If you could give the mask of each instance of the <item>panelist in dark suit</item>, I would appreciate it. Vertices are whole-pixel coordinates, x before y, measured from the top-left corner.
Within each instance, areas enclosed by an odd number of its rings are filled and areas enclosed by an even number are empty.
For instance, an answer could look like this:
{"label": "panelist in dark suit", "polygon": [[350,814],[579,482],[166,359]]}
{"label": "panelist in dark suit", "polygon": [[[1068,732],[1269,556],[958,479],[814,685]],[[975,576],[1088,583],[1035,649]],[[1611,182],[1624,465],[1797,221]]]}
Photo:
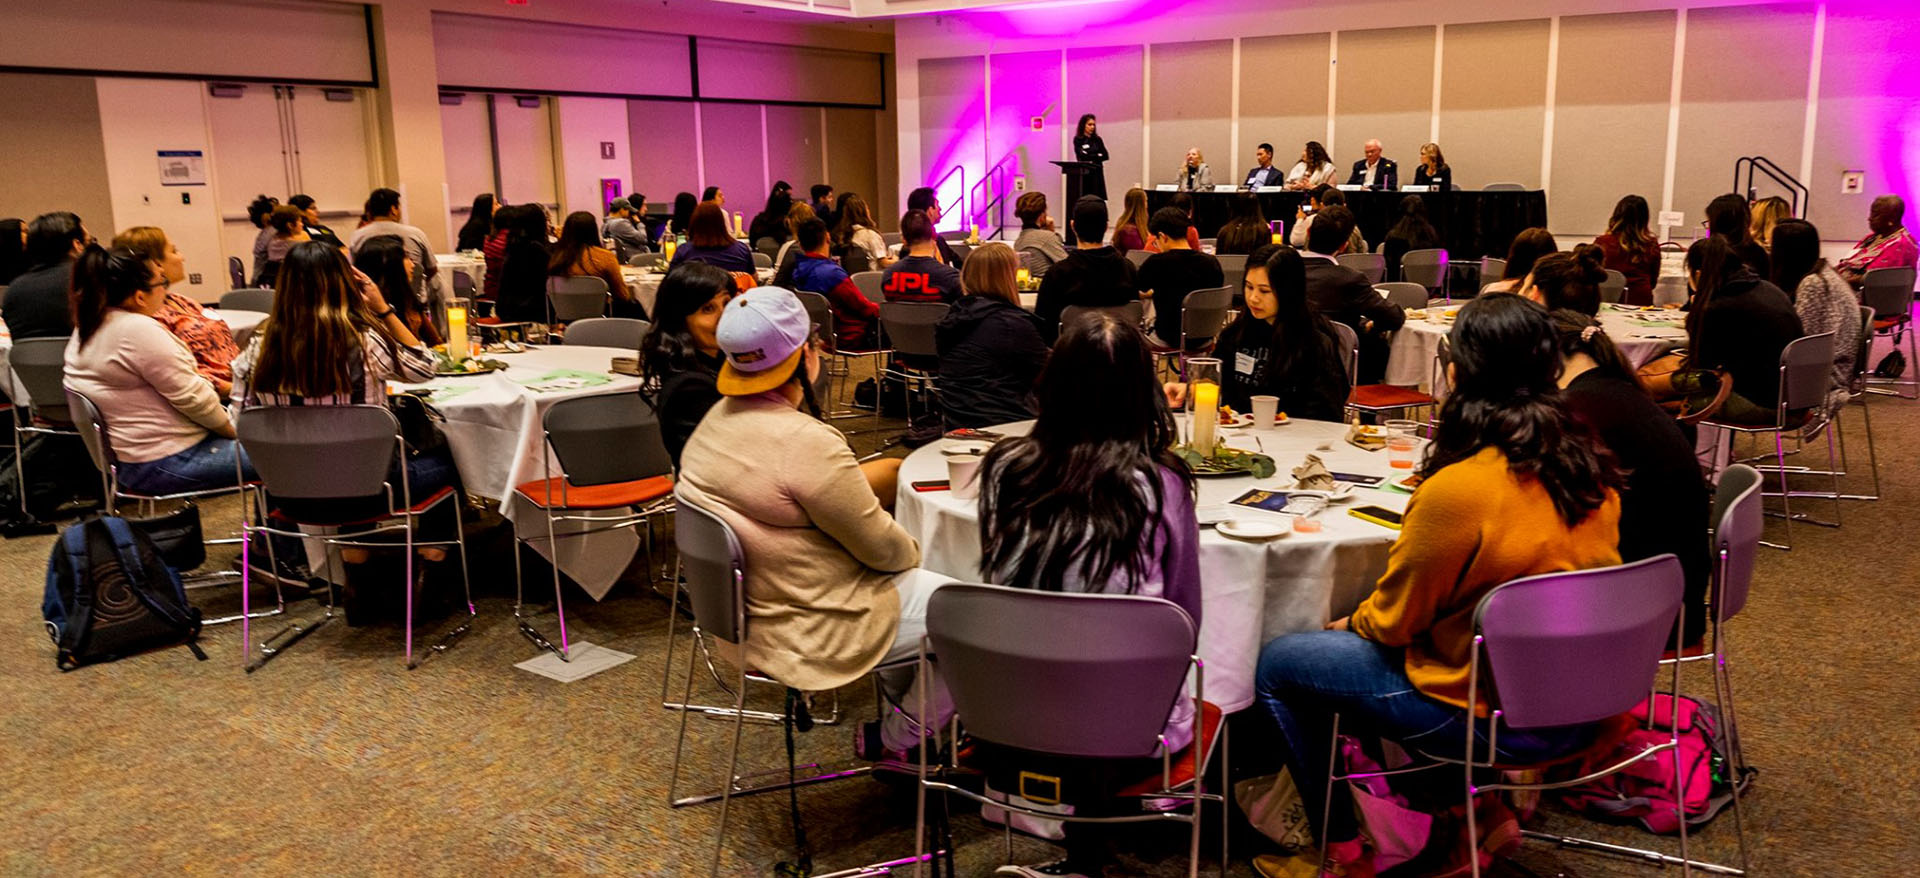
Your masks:
{"label": "panelist in dark suit", "polygon": [[1345,206],[1326,207],[1316,214],[1308,231],[1309,247],[1303,254],[1308,303],[1328,319],[1345,324],[1354,329],[1359,341],[1358,384],[1379,383],[1383,377],[1389,353],[1388,334],[1405,323],[1405,310],[1379,294],[1360,272],[1338,263],[1335,257],[1346,250],[1354,225],[1354,216]]}
{"label": "panelist in dark suit", "polygon": [[1271,144],[1262,142],[1256,149],[1256,167],[1250,170],[1242,188],[1269,187],[1283,186],[1287,175],[1272,164],[1273,150]]}
{"label": "panelist in dark suit", "polygon": [[1391,191],[1398,188],[1397,165],[1393,160],[1382,158],[1382,144],[1376,139],[1369,139],[1364,146],[1364,159],[1355,163],[1347,185],[1358,185],[1374,190],[1384,190]]}
{"label": "panelist in dark suit", "polygon": [[1434,191],[1447,192],[1452,189],[1452,179],[1450,167],[1446,163],[1439,146],[1433,142],[1422,145],[1420,152],[1420,164],[1416,167],[1414,185],[1432,186]]}

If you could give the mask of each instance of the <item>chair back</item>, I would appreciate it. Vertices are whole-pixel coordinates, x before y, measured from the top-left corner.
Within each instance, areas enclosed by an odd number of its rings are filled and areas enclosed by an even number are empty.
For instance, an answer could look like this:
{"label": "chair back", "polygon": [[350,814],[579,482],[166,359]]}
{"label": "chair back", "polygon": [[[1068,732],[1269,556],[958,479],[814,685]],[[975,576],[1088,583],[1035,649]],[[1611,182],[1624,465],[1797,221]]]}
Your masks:
{"label": "chair back", "polygon": [[1913,305],[1916,279],[1916,269],[1911,267],[1874,269],[1866,272],[1860,289],[1860,302],[1873,308],[1878,319],[1909,319]]}
{"label": "chair back", "polygon": [[630,318],[611,318],[595,317],[576,321],[567,326],[563,339],[564,345],[610,347],[638,351],[643,338],[652,326],[648,321]]}
{"label": "chair back", "polygon": [[770,259],[777,254],[781,246],[780,242],[769,236],[763,236],[754,242],[753,248],[757,252],[767,255]]}
{"label": "chair back", "polygon": [[1229,254],[1215,256],[1222,269],[1223,277],[1223,285],[1227,287],[1235,297],[1241,294],[1243,285],[1247,259],[1247,254]]}
{"label": "chair back", "polygon": [[33,414],[49,422],[64,425],[73,420],[67,406],[63,384],[65,351],[70,339],[64,337],[47,337],[17,340],[8,353],[9,365],[16,381],[26,392]]}
{"label": "chair back", "polygon": [[1519,579],[1497,586],[1482,598],[1475,612],[1475,629],[1485,639],[1475,660],[1480,662],[1480,692],[1503,713],[1508,726],[1521,729],[1590,723],[1625,713],[1647,698],[1664,652],[1673,639],[1684,590],[1684,573],[1675,555],[1665,554],[1620,566],[1546,574]]}
{"label": "chair back", "polygon": [[1484,286],[1498,280],[1503,276],[1508,263],[1506,259],[1490,257],[1482,257],[1481,264],[1480,285]]}
{"label": "chair back", "polygon": [[822,293],[801,291],[794,293],[807,312],[814,330],[824,339],[831,340],[834,336],[831,303]]}
{"label": "chair back", "polygon": [[1659,278],[1656,282],[1653,291],[1653,304],[1659,305],[1676,304],[1684,304],[1690,296],[1686,278],[1676,276]]}
{"label": "chair back", "polygon": [[871,302],[878,303],[884,302],[883,283],[884,273],[880,271],[863,271],[849,275],[857,289]]}
{"label": "chair back", "polygon": [[770,269],[774,267],[773,257],[768,253],[756,250],[752,254],[752,260],[756,269]]}
{"label": "chair back", "polygon": [[1482,191],[1528,191],[1528,187],[1523,184],[1515,182],[1497,182],[1486,185]]}
{"label": "chair back", "polygon": [[1407,282],[1393,282],[1374,285],[1375,289],[1391,302],[1403,308],[1422,309],[1426,307],[1429,300],[1429,289],[1417,283]]}
{"label": "chair back", "polygon": [[1351,386],[1357,381],[1357,357],[1358,339],[1357,332],[1347,324],[1337,321],[1330,321],[1338,337],[1341,363],[1345,369],[1349,385]]}
{"label": "chair back", "polygon": [[398,422],[385,406],[355,405],[347,406],[262,406],[242,410],[234,425],[242,447],[270,495],[283,498],[318,499],[357,498],[382,494],[400,443]]}
{"label": "chair back", "polygon": [[889,248],[896,247],[903,243],[903,237],[902,233],[896,232],[883,232],[881,235],[883,242]]}
{"label": "chair back", "polygon": [[1339,264],[1355,270],[1364,275],[1370,284],[1379,284],[1384,280],[1386,269],[1385,255],[1377,253],[1345,253],[1335,257]]}
{"label": "chair back", "polygon": [[1137,248],[1127,251],[1126,256],[1127,260],[1133,264],[1136,269],[1143,265],[1145,261],[1154,254],[1142,248]]}
{"label": "chair back", "polygon": [[949,244],[957,263],[956,268],[963,266],[966,260],[970,255],[973,249],[972,246],[963,242],[958,242]]}
{"label": "chair back", "polygon": [[1195,290],[1183,299],[1181,316],[1182,334],[1189,343],[1200,341],[1211,343],[1225,327],[1235,288],[1223,286],[1218,288]]}
{"label": "chair back", "polygon": [[1721,472],[1716,489],[1713,511],[1713,544],[1717,559],[1713,573],[1713,611],[1719,620],[1724,621],[1738,614],[1747,603],[1758,548],[1764,526],[1762,478],[1757,469],[1745,464],[1734,464]]}
{"label": "chair back", "polygon": [[111,442],[104,418],[97,407],[89,398],[69,387],[64,393],[73,420],[91,459],[103,476],[107,475],[117,463],[117,458],[112,449]]}
{"label": "chair back", "polygon": [[696,623],[704,633],[732,643],[740,643],[745,636],[744,593],[745,558],[742,544],[733,530],[723,519],[676,491],[674,533],[685,588]]}
{"label": "chair back", "polygon": [[1153,753],[1193,663],[1197,630],[1185,611],[1165,599],[1130,595],[1060,593],[955,582],[937,589],[929,599],[926,622],[930,645],[959,715],[972,735],[1006,746],[1052,754],[1094,758],[1146,757]]}
{"label": "chair back", "polygon": [[1828,332],[1803,337],[1790,342],[1781,353],[1780,403],[1787,412],[1823,406],[1832,383],[1834,333]]}
{"label": "chair back", "polygon": [[547,292],[550,318],[554,322],[568,322],[602,316],[606,310],[609,291],[605,281],[599,277],[581,276],[568,277],[550,276],[547,280]]}
{"label": "chair back", "polygon": [[464,271],[451,271],[451,276],[453,292],[456,297],[472,299],[476,293],[476,287],[470,274]]}
{"label": "chair back", "polygon": [[664,447],[661,431],[654,408],[636,393],[577,397],[556,403],[541,417],[546,439],[570,485],[583,487],[641,480],[672,474],[672,463]]}
{"label": "chair back", "polygon": [[663,254],[652,252],[641,252],[628,258],[627,265],[634,267],[648,267],[658,264],[664,260]]}
{"label": "chair back", "polygon": [[1606,278],[1599,286],[1599,295],[1601,303],[1618,303],[1623,300],[1627,284],[1626,276],[1617,270],[1605,269]]}
{"label": "chair back", "polygon": [[948,313],[950,306],[944,303],[914,302],[882,302],[879,307],[879,316],[885,339],[884,347],[904,355],[937,356],[937,347],[935,343],[935,327]]}
{"label": "chair back", "polygon": [[1848,378],[1847,389],[1848,393],[1856,397],[1865,392],[1873,339],[1873,328],[1875,320],[1874,310],[1870,307],[1862,305],[1859,310],[1862,318],[1861,330],[1857,342],[1852,370]]}
{"label": "chair back", "polygon": [[230,282],[230,289],[245,287],[245,277],[244,264],[239,257],[229,256],[227,260],[227,265]]}
{"label": "chair back", "polygon": [[274,301],[274,290],[270,288],[236,288],[222,295],[218,301],[218,307],[222,310],[239,310],[271,313]]}
{"label": "chair back", "polygon": [[1441,288],[1444,284],[1448,269],[1448,253],[1442,249],[1422,249],[1409,251],[1401,257],[1401,272],[1404,282],[1417,284],[1429,290]]}
{"label": "chair back", "polygon": [[1111,312],[1119,319],[1137,327],[1144,322],[1144,304],[1137,300],[1123,305],[1102,307],[1080,306],[1068,306],[1063,309],[1061,316],[1062,327],[1084,315],[1096,312]]}

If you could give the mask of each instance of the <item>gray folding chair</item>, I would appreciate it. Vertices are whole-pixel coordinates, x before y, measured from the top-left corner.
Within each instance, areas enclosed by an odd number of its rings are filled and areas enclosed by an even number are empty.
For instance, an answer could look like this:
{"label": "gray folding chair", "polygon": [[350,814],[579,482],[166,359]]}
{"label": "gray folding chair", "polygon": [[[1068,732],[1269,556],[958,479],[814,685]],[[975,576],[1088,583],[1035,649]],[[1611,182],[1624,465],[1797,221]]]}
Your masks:
{"label": "gray folding chair", "polygon": [[883,290],[884,273],[880,271],[865,271],[852,274],[850,277],[857,289],[870,301],[876,303],[881,303],[885,301]]}
{"label": "gray folding chair", "polygon": [[238,310],[271,313],[274,300],[274,290],[270,288],[236,288],[222,295],[218,301],[218,307],[222,310]]}
{"label": "gray folding chair", "polygon": [[[815,387],[817,399],[821,400],[825,408],[824,415],[831,419],[862,416],[866,413],[837,408],[839,398],[835,390],[834,379],[846,377],[850,370],[846,361],[837,356],[829,358],[824,365]],[[802,291],[794,293],[809,315],[811,328],[816,337],[832,352],[833,346],[829,343],[835,337],[833,315],[830,302],[823,294]]]}
{"label": "gray folding chair", "polygon": [[470,300],[477,295],[477,290],[470,272],[455,270],[450,272],[452,287],[454,296],[458,298],[465,298]]}
{"label": "gray folding chair", "polygon": [[1375,284],[1374,288],[1385,298],[1404,309],[1426,309],[1429,299],[1429,289],[1417,283],[1401,282]]}
{"label": "gray folding chair", "polygon": [[599,277],[579,276],[570,277],[550,276],[547,281],[548,323],[569,323],[573,321],[603,316],[606,312],[610,294],[605,281]]}
{"label": "gray folding chair", "polygon": [[[1420,762],[1409,768],[1338,774],[1338,763],[1331,763],[1321,825],[1326,826],[1336,782],[1452,766],[1463,770],[1471,874],[1480,875],[1475,796],[1485,791],[1561,789],[1588,783],[1678,748],[1680,699],[1670,699],[1675,719],[1669,739],[1583,776],[1544,783],[1476,782],[1475,773],[1527,767],[1500,763],[1492,749],[1502,728],[1515,730],[1595,724],[1618,731],[1618,718],[1646,700],[1658,675],[1663,651],[1679,645],[1677,623],[1684,591],[1684,577],[1677,558],[1669,553],[1620,566],[1531,576],[1496,586],[1481,599],[1475,611],[1473,648],[1469,662],[1467,701],[1472,705],[1484,700],[1491,709],[1490,744],[1479,743],[1475,722],[1466,724],[1463,751],[1415,750]],[[1679,856],[1527,830],[1524,837],[1550,840],[1561,846],[1625,854],[1661,864],[1728,872],[1727,868],[1691,860],[1686,823],[1681,821]],[[1333,721],[1333,741],[1339,741],[1340,716]]]}
{"label": "gray folding chair", "polygon": [[1528,187],[1523,184],[1514,182],[1497,182],[1486,185],[1482,191],[1528,191]]}
{"label": "gray folding chair", "polygon": [[911,390],[916,383],[923,391],[932,390],[937,397],[938,387],[937,364],[938,350],[935,341],[935,326],[949,313],[950,305],[943,303],[911,302],[882,302],[879,315],[884,341],[883,345],[898,355],[881,375],[899,382],[908,411],[908,425],[911,430],[915,424]]}
{"label": "gray folding chair", "polygon": [[[652,559],[652,518],[671,509],[673,470],[653,407],[637,395],[632,393],[574,398],[556,403],[541,417],[546,448],[542,478],[515,486],[514,493],[543,513],[545,536],[516,535],[515,560],[516,599],[513,613],[520,632],[538,647],[551,651],[565,661],[571,660],[558,559],[560,538],[574,538],[647,524],[648,559]],[[560,642],[557,647],[528,622],[524,607],[524,583],[519,543],[544,542],[549,548]],[[558,534],[556,524],[563,522],[580,526]]]}
{"label": "gray folding chair", "polygon": [[1242,294],[1247,258],[1247,254],[1228,254],[1215,256],[1222,269],[1223,277],[1223,285],[1230,290],[1233,296],[1238,297]]}
{"label": "gray folding chair", "polygon": [[[1907,377],[1896,379],[1869,378],[1870,392],[1912,399],[1920,398],[1920,364],[1920,344],[1917,340],[1912,315],[1917,269],[1906,267],[1871,270],[1867,272],[1860,288],[1860,300],[1862,304],[1873,308],[1876,316],[1874,327],[1876,336],[1890,339],[1893,350],[1898,350],[1903,336],[1907,343]],[[1913,395],[1901,390],[1879,389],[1888,387],[1909,389]]]}
{"label": "gray folding chair", "polygon": [[1508,263],[1506,259],[1488,256],[1482,258],[1479,285],[1483,287],[1498,280],[1503,276]]}
{"label": "gray folding chair", "polygon": [[970,245],[963,242],[954,242],[949,245],[958,263],[955,267],[962,267],[974,248]]}
{"label": "gray folding chair", "polygon": [[1128,250],[1126,254],[1126,259],[1133,264],[1136,269],[1143,265],[1147,259],[1154,255],[1153,253],[1141,248]]}
{"label": "gray folding chair", "polygon": [[1377,253],[1345,253],[1335,257],[1339,264],[1358,271],[1366,277],[1368,283],[1378,285],[1385,280],[1386,264],[1384,255]]}
{"label": "gray folding chair", "polygon": [[756,269],[770,269],[774,267],[774,263],[772,255],[761,251],[756,251],[752,253],[752,259]]}
{"label": "gray folding chair", "polygon": [[230,282],[230,289],[243,288],[246,284],[244,262],[238,257],[229,256],[227,260],[227,265]]}
{"label": "gray folding chair", "polygon": [[[1093,593],[1063,593],[954,582],[935,591],[928,602],[927,633],[921,640],[921,674],[939,674],[954,702],[953,732],[964,726],[971,737],[1041,760],[1056,757],[1115,760],[1159,758],[1160,774],[1119,790],[1113,798],[1165,798],[1191,803],[1192,813],[1155,809],[1109,817],[1076,817],[990,799],[950,780],[944,765],[937,775],[922,747],[918,787],[917,854],[926,855],[927,792],[936,791],[1026,816],[1071,822],[1130,823],[1180,821],[1190,824],[1188,876],[1198,876],[1201,839],[1200,802],[1225,802],[1225,796],[1205,789],[1206,766],[1217,747],[1225,764],[1229,748],[1218,708],[1205,702],[1204,668],[1197,656],[1197,627],[1184,610],[1163,598]],[[1181,698],[1188,698],[1194,720],[1192,745],[1173,753],[1164,732]],[[1057,779],[1023,772],[1023,794],[1029,780],[1059,792]],[[1227,874],[1227,824],[1222,820],[1220,874]]]}
{"label": "gray folding chair", "polygon": [[[1358,335],[1352,327],[1338,321],[1330,321],[1339,337],[1342,363],[1346,368],[1350,386],[1350,393],[1346,406],[1347,411],[1376,415],[1404,416],[1409,409],[1438,406],[1438,396],[1415,389],[1388,384],[1357,385],[1358,353]],[[1412,284],[1384,284],[1375,289],[1390,287],[1398,288],[1396,295],[1409,299],[1416,295],[1424,295],[1424,290]]]}
{"label": "gray folding chair", "polygon": [[1060,320],[1062,328],[1082,315],[1095,312],[1112,312],[1120,319],[1136,327],[1141,326],[1144,320],[1144,304],[1137,300],[1118,306],[1101,307],[1081,306],[1069,306],[1063,309]]}
{"label": "gray folding chair", "polygon": [[1832,492],[1817,495],[1833,499],[1834,520],[1829,522],[1811,518],[1804,513],[1795,514],[1791,508],[1791,498],[1807,494],[1790,489],[1787,476],[1795,470],[1787,465],[1786,439],[1790,430],[1804,436],[1826,427],[1828,419],[1826,404],[1831,382],[1834,334],[1829,332],[1799,338],[1787,345],[1781,352],[1778,399],[1775,422],[1767,425],[1740,425],[1707,418],[1700,423],[1739,434],[1752,435],[1772,434],[1776,442],[1773,455],[1774,463],[1755,467],[1759,472],[1777,474],[1780,492],[1765,492],[1765,496],[1780,496],[1786,535],[1782,543],[1763,543],[1771,548],[1791,549],[1791,524],[1796,520],[1829,527],[1840,527],[1841,503],[1834,434],[1827,429],[1827,468],[1818,473],[1828,475],[1832,483]]}
{"label": "gray folding chair", "polygon": [[666,261],[663,254],[655,252],[643,252],[631,256],[627,261],[627,265],[633,267],[649,267]]}
{"label": "gray folding chair", "polygon": [[1430,297],[1447,294],[1445,282],[1448,275],[1448,253],[1442,249],[1423,249],[1410,251],[1403,255],[1401,263],[1402,282],[1418,284],[1428,290]]}
{"label": "gray folding chair", "polygon": [[890,248],[900,245],[903,241],[903,237],[901,233],[897,232],[883,232],[882,238],[885,245]]}
{"label": "gray folding chair", "polygon": [[762,236],[754,242],[753,248],[756,252],[767,255],[770,261],[778,252],[782,244],[770,236]]}
{"label": "gray folding chair", "polygon": [[562,344],[573,346],[594,346],[626,349],[637,352],[651,325],[648,321],[630,318],[595,317],[576,321],[567,325]]}
{"label": "gray folding chair", "polygon": [[1600,302],[1609,304],[1618,303],[1623,300],[1627,284],[1624,274],[1616,270],[1605,269],[1606,279],[1599,286]]}
{"label": "gray folding chair", "polygon": [[1184,361],[1189,352],[1200,353],[1211,351],[1227,322],[1228,313],[1232,307],[1235,288],[1223,286],[1218,288],[1195,290],[1184,298],[1181,305],[1181,322],[1183,338],[1178,347],[1168,352]]}
{"label": "gray folding chair", "polygon": [[[79,434],[63,388],[65,352],[69,339],[64,336],[16,340],[7,353],[9,383],[7,395],[13,403],[8,410],[14,419],[12,435],[14,473],[17,486],[25,486],[23,435],[33,435],[74,437]],[[33,517],[29,511],[26,490],[20,488],[17,492],[23,520],[30,521]]]}
{"label": "gray folding chair", "polygon": [[1352,327],[1337,321],[1331,321],[1339,340],[1340,361],[1345,369],[1349,384],[1351,390],[1357,380],[1358,337],[1356,332]]}
{"label": "gray folding chair", "polygon": [[[428,655],[445,651],[470,629],[475,615],[463,532],[458,525],[459,491],[447,487],[423,497],[414,494],[405,467],[407,451],[397,420],[384,405],[270,406],[242,410],[234,423],[241,444],[260,477],[265,492],[276,501],[359,501],[371,498],[383,508],[369,520],[356,512],[348,521],[276,512],[272,524],[243,524],[243,562],[248,554],[252,532],[298,539],[313,538],[298,526],[372,525],[370,529],[319,538],[330,557],[337,548],[402,549],[404,575],[397,587],[404,591],[404,666],[411,671],[421,663],[414,658],[414,549],[428,546],[457,548],[468,616],[428,647]],[[241,643],[249,674],[335,617],[330,589],[325,615],[309,624],[293,623],[260,642],[258,660],[253,657],[247,564],[243,563]],[[456,531],[452,540],[416,540],[418,519],[451,502]],[[399,532],[402,543],[375,542],[368,538]],[[398,484],[389,480],[390,471],[398,474]]]}
{"label": "gray folding chair", "polygon": [[1201,238],[1199,241],[1200,247],[1203,251],[1212,249],[1217,246],[1217,238]]}

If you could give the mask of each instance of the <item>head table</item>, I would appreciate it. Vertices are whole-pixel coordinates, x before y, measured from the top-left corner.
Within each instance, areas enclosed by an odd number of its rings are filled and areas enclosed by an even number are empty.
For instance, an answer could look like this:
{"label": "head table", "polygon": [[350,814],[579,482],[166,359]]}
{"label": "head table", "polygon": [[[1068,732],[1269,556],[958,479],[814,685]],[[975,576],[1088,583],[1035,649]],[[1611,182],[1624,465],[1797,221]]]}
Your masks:
{"label": "head table", "polygon": [[[1254,672],[1262,645],[1279,634],[1320,629],[1327,621],[1350,612],[1371,591],[1382,572],[1396,531],[1347,515],[1352,506],[1376,505],[1402,511],[1410,495],[1395,489],[1354,488],[1351,501],[1335,503],[1313,517],[1324,525],[1321,533],[1292,533],[1268,542],[1240,541],[1202,527],[1199,548],[1203,597],[1199,652],[1206,665],[1207,699],[1232,712],[1251,705],[1254,693]],[[924,568],[961,581],[979,581],[980,544],[976,501],[957,500],[948,491],[919,492],[910,487],[913,482],[948,478],[943,450],[952,440],[941,440],[916,450],[902,464],[895,515],[900,524],[921,542]],[[1267,430],[1229,429],[1221,431],[1230,447],[1263,451],[1274,458],[1279,471],[1267,480],[1245,476],[1198,479],[1197,509],[1223,505],[1253,488],[1283,489],[1294,485],[1289,471],[1314,452],[1335,472],[1401,478],[1411,471],[1390,468],[1386,452],[1368,452],[1345,442],[1346,424],[1297,420]],[[1235,506],[1230,517],[1238,519],[1272,519],[1273,513]],[[1006,435],[1026,435],[1031,420],[990,428]]]}

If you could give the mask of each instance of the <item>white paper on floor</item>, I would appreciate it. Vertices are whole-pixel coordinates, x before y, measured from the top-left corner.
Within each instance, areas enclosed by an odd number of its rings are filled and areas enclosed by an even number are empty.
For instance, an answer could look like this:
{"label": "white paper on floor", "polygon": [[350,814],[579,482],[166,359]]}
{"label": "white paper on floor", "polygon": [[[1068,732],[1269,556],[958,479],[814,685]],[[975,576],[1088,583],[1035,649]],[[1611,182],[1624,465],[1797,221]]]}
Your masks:
{"label": "white paper on floor", "polygon": [[518,663],[514,667],[562,682],[572,682],[606,670],[632,660],[634,655],[598,646],[587,641],[575,641],[570,646],[569,653],[572,661],[564,661],[555,653],[544,650],[540,656]]}

